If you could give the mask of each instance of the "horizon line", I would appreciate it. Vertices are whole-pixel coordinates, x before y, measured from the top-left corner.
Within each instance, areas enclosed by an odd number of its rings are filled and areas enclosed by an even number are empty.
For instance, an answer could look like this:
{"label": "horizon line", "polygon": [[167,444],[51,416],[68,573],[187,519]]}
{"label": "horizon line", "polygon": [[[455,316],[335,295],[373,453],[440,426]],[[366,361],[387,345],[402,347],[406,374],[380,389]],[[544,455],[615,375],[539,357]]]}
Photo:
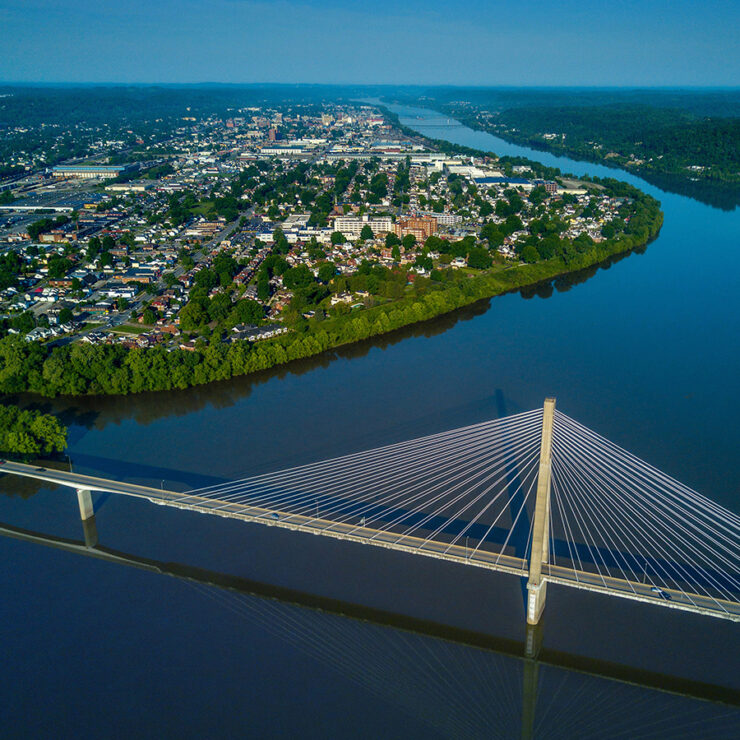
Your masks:
{"label": "horizon line", "polygon": [[470,89],[507,89],[511,90],[530,89],[611,90],[707,90],[740,91],[740,85],[709,84],[705,85],[679,84],[654,85],[622,84],[473,84],[430,83],[348,82],[229,82],[210,81],[188,82],[136,81],[49,81],[27,80],[0,80],[0,86],[31,86],[36,87],[81,86],[115,87],[128,86],[167,87],[321,87],[335,88],[348,87],[393,88]]}

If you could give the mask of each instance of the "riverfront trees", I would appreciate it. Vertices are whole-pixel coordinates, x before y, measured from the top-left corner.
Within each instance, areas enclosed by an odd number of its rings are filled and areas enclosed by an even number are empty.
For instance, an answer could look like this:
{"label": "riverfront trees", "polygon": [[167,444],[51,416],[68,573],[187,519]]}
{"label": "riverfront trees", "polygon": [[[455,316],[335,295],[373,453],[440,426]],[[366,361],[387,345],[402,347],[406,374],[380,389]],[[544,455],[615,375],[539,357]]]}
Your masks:
{"label": "riverfront trees", "polygon": [[54,416],[32,410],[22,410],[15,406],[0,405],[0,455],[17,455],[27,457],[35,457],[63,451],[66,447],[66,438],[67,430]]}

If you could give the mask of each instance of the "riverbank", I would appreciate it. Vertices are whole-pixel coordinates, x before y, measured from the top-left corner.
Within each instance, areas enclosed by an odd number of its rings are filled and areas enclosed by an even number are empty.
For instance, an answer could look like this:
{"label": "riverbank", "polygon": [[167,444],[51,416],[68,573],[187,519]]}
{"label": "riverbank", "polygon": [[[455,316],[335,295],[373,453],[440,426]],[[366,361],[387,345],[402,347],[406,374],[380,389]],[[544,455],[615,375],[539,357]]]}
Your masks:
{"label": "riverbank", "polygon": [[[689,174],[685,175],[659,170],[645,164],[629,164],[629,171],[662,190],[687,196],[722,210],[732,211],[740,205],[740,182],[699,178]],[[489,128],[481,124],[474,115],[461,115],[457,111],[453,113],[459,121],[468,128],[495,136],[507,142],[557,156],[576,159],[612,169],[616,172],[624,171],[623,163],[590,153],[587,149],[575,148],[557,140],[548,141],[536,136],[517,135],[505,130]],[[445,111],[452,115],[453,111]]]}
{"label": "riverbank", "polygon": [[[472,273],[464,272],[442,281],[427,281],[423,287],[411,286],[406,297],[337,316],[301,323],[296,331],[275,338],[254,343],[243,341],[224,343],[215,337],[209,343],[202,339],[195,351],[152,349],[128,349],[115,345],[90,345],[79,343],[52,349],[11,336],[0,341],[0,392],[7,394],[29,393],[41,396],[125,395],[133,393],[182,389],[249,374],[279,366],[432,319],[484,299],[535,286],[595,266],[610,258],[645,246],[657,236],[664,220],[658,201],[627,185],[614,181],[604,181],[616,194],[633,199],[635,208],[628,233],[574,250],[566,250],[548,259]],[[468,150],[480,156],[483,152]]]}
{"label": "riverbank", "polygon": [[559,257],[533,264],[521,265],[490,274],[482,274],[455,285],[368,309],[354,315],[325,320],[301,335],[286,335],[254,345],[244,341],[231,344],[211,343],[200,352],[168,351],[157,349],[125,349],[114,346],[93,346],[78,344],[54,349],[47,356],[41,347],[10,336],[0,342],[0,391],[6,394],[29,393],[48,397],[108,394],[121,395],[141,392],[180,389],[249,374],[317,355],[350,344],[394,331],[453,311],[481,300],[537,285],[593,267],[610,258],[646,246],[658,233],[662,224],[661,212],[645,238],[634,241],[626,238],[603,242],[569,260]]}

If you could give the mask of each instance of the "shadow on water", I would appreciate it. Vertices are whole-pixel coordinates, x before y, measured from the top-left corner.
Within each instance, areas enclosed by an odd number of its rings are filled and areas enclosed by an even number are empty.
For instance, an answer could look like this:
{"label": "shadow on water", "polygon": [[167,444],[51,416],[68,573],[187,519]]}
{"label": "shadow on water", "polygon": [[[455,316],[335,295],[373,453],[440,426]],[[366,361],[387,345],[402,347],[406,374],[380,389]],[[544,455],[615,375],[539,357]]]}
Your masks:
{"label": "shadow on water", "polygon": [[263,371],[181,390],[140,393],[122,397],[109,395],[47,398],[24,394],[5,396],[2,401],[57,415],[64,424],[99,430],[112,423],[117,424],[129,419],[145,426],[164,417],[185,416],[209,406],[216,408],[226,408],[249,396],[255,387],[290,375],[299,376],[326,367],[339,360],[350,360],[367,356],[374,349],[384,350],[409,338],[432,337],[446,332],[459,322],[468,321],[485,313],[490,306],[490,299],[482,300],[438,317],[375,337],[350,344],[307,358],[298,360]]}
{"label": "shadow on water", "polygon": [[[115,456],[104,456],[75,451],[70,455],[60,455],[58,459],[39,459],[26,462],[51,469],[85,471],[93,474],[124,479],[130,482],[184,492],[192,489],[226,483],[234,479],[193,471],[186,471],[163,465],[155,465],[137,460],[128,460],[123,469]],[[482,421],[518,413],[528,410],[511,398],[506,398],[500,387],[490,396],[480,397],[452,407],[442,405],[427,413],[406,417],[384,430],[381,441],[372,433],[354,435],[351,449],[342,452],[359,452],[392,441],[385,436],[390,434],[393,440],[404,441],[424,435],[422,430],[433,429],[444,430],[467,424],[472,417]],[[14,475],[3,475],[0,469],[0,494],[26,499],[43,490],[60,488],[54,484]],[[329,451],[308,449],[300,459],[280,460],[280,467],[315,462],[328,456]],[[273,461],[267,459],[254,463],[248,470],[250,475],[263,472],[272,472],[276,469]],[[336,446],[339,441],[332,439],[332,446]]]}

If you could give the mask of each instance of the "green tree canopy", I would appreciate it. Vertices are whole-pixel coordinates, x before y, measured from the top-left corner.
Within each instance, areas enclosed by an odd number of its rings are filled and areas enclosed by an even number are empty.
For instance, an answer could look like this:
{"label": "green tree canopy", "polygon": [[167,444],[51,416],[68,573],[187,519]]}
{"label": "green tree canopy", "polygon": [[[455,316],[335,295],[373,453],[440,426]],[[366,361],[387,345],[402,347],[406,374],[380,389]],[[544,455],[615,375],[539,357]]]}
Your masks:
{"label": "green tree canopy", "polygon": [[15,406],[0,405],[0,454],[7,455],[17,455],[28,458],[65,451],[67,444],[67,429],[52,415],[33,410],[22,410]]}
{"label": "green tree canopy", "polygon": [[326,283],[330,282],[334,277],[336,273],[336,265],[332,262],[325,262],[319,265],[318,272],[318,278],[321,282]]}
{"label": "green tree canopy", "polygon": [[293,290],[308,287],[314,280],[313,274],[305,264],[301,264],[286,271],[283,276],[283,282],[286,288]]}
{"label": "green tree canopy", "polygon": [[73,320],[73,313],[70,308],[64,307],[60,312],[58,316],[58,320],[60,324],[67,324]]}

